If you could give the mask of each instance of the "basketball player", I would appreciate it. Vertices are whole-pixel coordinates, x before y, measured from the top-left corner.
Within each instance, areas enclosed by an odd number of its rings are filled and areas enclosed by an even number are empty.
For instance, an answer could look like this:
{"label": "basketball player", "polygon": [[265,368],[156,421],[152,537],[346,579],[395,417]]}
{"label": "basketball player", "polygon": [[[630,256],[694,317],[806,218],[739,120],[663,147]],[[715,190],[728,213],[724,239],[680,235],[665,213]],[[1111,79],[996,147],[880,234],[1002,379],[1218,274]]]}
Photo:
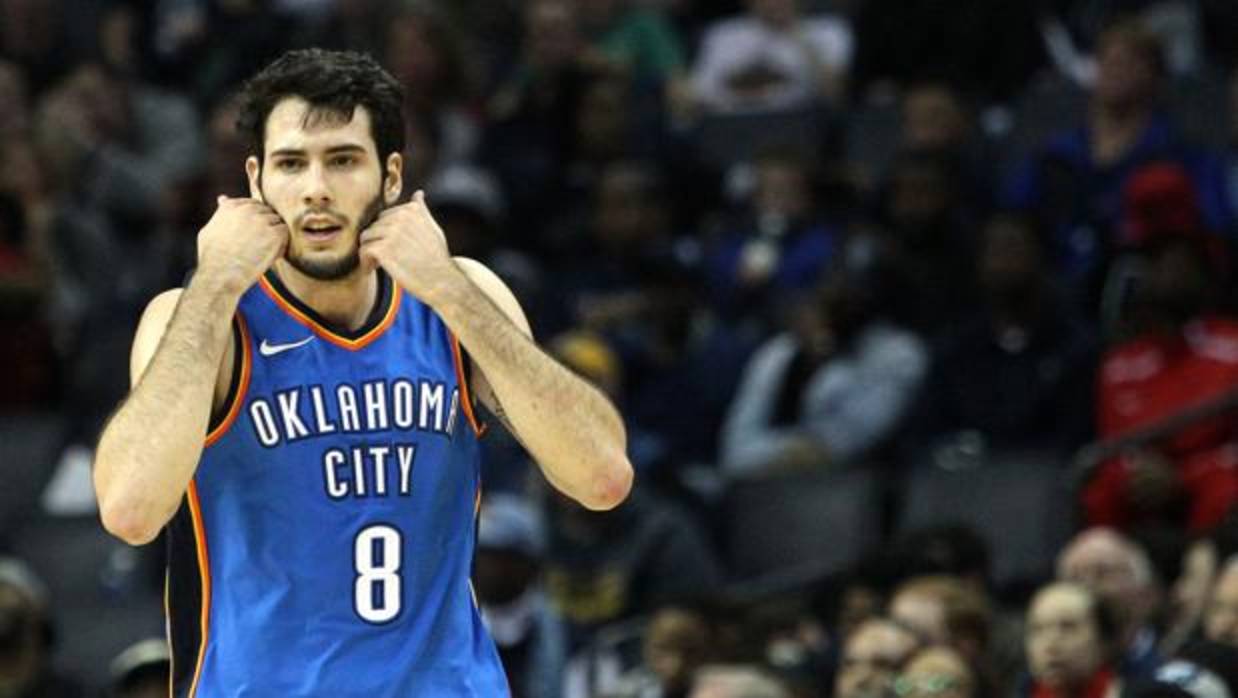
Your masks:
{"label": "basketball player", "polygon": [[603,395],[552,360],[531,341],[527,321],[509,289],[480,263],[452,257],[420,191],[400,206],[404,123],[399,85],[368,57],[309,49],[283,55],[245,85],[239,126],[254,139],[246,163],[251,198],[224,198],[198,237],[198,267],[186,286],[153,298],[138,326],[131,357],[132,390],[104,429],[96,454],[94,479],[104,527],[132,545],[146,543],[167,526],[170,554],[167,597],[173,660],[172,694],[180,696],[488,697],[509,695],[494,646],[482,627],[469,582],[479,490],[477,402],[521,439],[552,485],[590,509],[611,509],[624,499],[632,482],[621,418]]}

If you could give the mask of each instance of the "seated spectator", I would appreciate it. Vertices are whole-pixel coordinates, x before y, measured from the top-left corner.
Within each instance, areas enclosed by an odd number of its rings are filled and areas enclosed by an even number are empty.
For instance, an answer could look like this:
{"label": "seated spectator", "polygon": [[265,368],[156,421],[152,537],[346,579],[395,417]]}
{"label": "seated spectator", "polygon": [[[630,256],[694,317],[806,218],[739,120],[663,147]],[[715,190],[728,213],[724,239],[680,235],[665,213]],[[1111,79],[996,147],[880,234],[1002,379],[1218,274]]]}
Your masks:
{"label": "seated spectator", "polygon": [[74,681],[59,674],[52,666],[53,630],[46,587],[30,568],[22,562],[11,558],[0,558],[0,694],[8,698],[85,698],[87,692]]}
{"label": "seated spectator", "polygon": [[686,698],[692,689],[694,673],[712,659],[714,648],[711,639],[711,629],[705,618],[699,613],[685,608],[667,607],[659,610],[654,614],[645,633],[642,649],[642,665],[634,669],[620,679],[618,687],[610,693],[619,696],[634,698]]}
{"label": "seated spectator", "polygon": [[956,651],[944,646],[931,646],[920,651],[910,659],[893,684],[898,698],[975,698],[981,695],[976,676],[966,660]]}
{"label": "seated spectator", "polygon": [[748,11],[742,15],[718,21],[706,28],[692,73],[692,80],[696,98],[706,113],[790,109],[839,100],[842,94],[852,51],[852,38],[848,23],[838,16],[802,16],[800,0],[747,0]]}
{"label": "seated spectator", "polygon": [[926,351],[916,336],[876,319],[869,301],[856,283],[840,276],[798,306],[789,330],[776,335],[757,350],[747,365],[721,434],[720,466],[734,476],[766,473],[787,468],[834,466],[855,462],[880,445],[894,431],[917,389],[927,365]]}
{"label": "seated spectator", "polygon": [[[1153,426],[1182,411],[1219,399],[1238,386],[1238,323],[1217,311],[1226,261],[1217,239],[1196,229],[1153,229],[1134,241],[1145,264],[1131,303],[1131,338],[1114,345],[1101,362],[1097,400],[1099,436],[1108,440]],[[1201,534],[1216,526],[1238,499],[1238,434],[1231,413],[1207,416],[1168,435],[1127,448],[1128,454],[1101,463],[1082,493],[1088,524],[1127,527],[1156,520]]]}
{"label": "seated spectator", "polygon": [[1113,667],[1123,678],[1148,677],[1162,661],[1156,649],[1156,633],[1152,625],[1158,614],[1159,588],[1151,563],[1145,550],[1132,540],[1111,529],[1093,527],[1077,535],[1061,552],[1057,561],[1057,578],[1061,581],[1082,585],[1098,596],[1107,604],[1117,623],[1117,662]]}
{"label": "seated spectator", "polygon": [[904,626],[886,618],[873,618],[862,623],[845,639],[834,689],[834,698],[869,698],[892,695],[896,677],[920,647],[922,640]]}
{"label": "seated spectator", "polygon": [[1122,682],[1114,667],[1118,643],[1118,628],[1107,605],[1085,587],[1065,582],[1055,582],[1041,588],[1032,599],[1028,612],[1025,647],[1031,679],[1020,693],[1027,698],[1117,698]]}
{"label": "seated spectator", "polygon": [[757,158],[755,163],[756,185],[749,208],[738,223],[714,244],[708,263],[715,301],[720,311],[733,318],[748,316],[761,317],[782,306],[794,292],[808,289],[820,280],[836,249],[840,232],[823,220],[816,197],[816,173],[811,163],[800,154],[786,151],[770,151]]}
{"label": "seated spectator", "polygon": [[792,694],[788,691],[775,679],[757,668],[734,665],[715,665],[703,668],[695,674],[689,698],[792,698]]}
{"label": "seated spectator", "polygon": [[932,575],[912,578],[900,585],[891,597],[888,607],[888,616],[913,630],[929,643],[950,648],[974,669],[986,665],[991,616],[988,599],[958,579],[947,575]]}
{"label": "seated spectator", "polygon": [[109,668],[111,682],[109,698],[162,698],[168,696],[171,671],[171,660],[167,640],[163,638],[150,638],[138,642],[128,647],[113,659]]}
{"label": "seated spectator", "polygon": [[553,604],[568,624],[570,646],[574,650],[590,641],[598,629],[607,624],[648,613],[663,605],[692,602],[712,592],[722,578],[722,568],[702,528],[680,508],[646,490],[637,487],[623,505],[609,512],[590,511],[554,491],[547,492],[545,508],[549,535],[545,575],[547,590]]}
{"label": "seated spectator", "polygon": [[1044,237],[1034,220],[1015,214],[1003,214],[992,217],[982,232],[977,261],[977,283],[981,293],[981,310],[972,318],[938,340],[925,389],[914,420],[915,430],[928,439],[964,431],[979,433],[990,450],[1045,450],[1066,456],[1083,444],[1091,434],[1093,375],[1097,352],[1095,335],[1053,285]]}
{"label": "seated spectator", "polygon": [[550,606],[540,575],[546,552],[545,534],[535,510],[523,500],[510,494],[494,494],[484,499],[479,513],[477,549],[473,579],[484,623],[494,640],[504,667],[513,698],[556,698],[560,695],[561,679],[566,662],[567,640],[562,621]]}
{"label": "seated spectator", "polygon": [[1054,237],[1058,263],[1086,292],[1103,266],[1116,239],[1123,186],[1130,174],[1143,164],[1154,161],[1179,161],[1189,172],[1199,194],[1206,223],[1211,230],[1227,230],[1234,217],[1224,199],[1224,179],[1218,162],[1185,146],[1162,107],[1160,98],[1165,76],[1165,58],[1158,38],[1134,21],[1114,24],[1099,37],[1097,72],[1086,123],[1056,136],[1018,170],[1007,191],[1010,205],[1046,212]]}
{"label": "seated spectator", "polygon": [[1212,591],[1204,613],[1202,626],[1204,635],[1208,640],[1226,644],[1238,648],[1238,557],[1230,557],[1223,565]]}
{"label": "seated spectator", "polygon": [[937,151],[913,150],[899,153],[876,194],[876,227],[851,234],[843,257],[850,266],[861,267],[874,276],[873,284],[881,294],[880,306],[894,319],[930,338],[971,314],[975,306],[974,269],[976,238],[974,211],[960,176],[960,163],[950,154]]}

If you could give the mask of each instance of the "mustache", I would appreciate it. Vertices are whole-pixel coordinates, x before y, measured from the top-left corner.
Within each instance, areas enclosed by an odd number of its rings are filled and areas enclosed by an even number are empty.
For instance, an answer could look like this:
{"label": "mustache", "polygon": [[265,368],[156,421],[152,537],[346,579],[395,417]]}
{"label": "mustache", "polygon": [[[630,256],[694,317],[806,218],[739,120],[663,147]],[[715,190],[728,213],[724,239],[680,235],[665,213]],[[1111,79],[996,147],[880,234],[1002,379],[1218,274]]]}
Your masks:
{"label": "mustache", "polygon": [[333,222],[343,227],[347,227],[348,221],[348,217],[330,210],[325,210],[309,209],[297,215],[294,220],[295,227],[303,227],[305,220],[310,217],[328,218]]}

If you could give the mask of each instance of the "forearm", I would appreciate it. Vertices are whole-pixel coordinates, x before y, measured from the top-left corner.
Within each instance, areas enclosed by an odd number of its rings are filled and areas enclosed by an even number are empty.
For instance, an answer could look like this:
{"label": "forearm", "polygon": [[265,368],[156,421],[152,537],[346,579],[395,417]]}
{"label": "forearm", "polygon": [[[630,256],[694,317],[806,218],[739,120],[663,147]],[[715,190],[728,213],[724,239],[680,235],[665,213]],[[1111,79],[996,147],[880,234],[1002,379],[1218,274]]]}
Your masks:
{"label": "forearm", "polygon": [[96,453],[94,469],[95,487],[105,528],[128,542],[139,543],[151,540],[176,511],[199,462],[210,417],[218,372],[230,335],[230,326],[239,295],[221,288],[208,278],[196,277],[182,295],[160,343],[138,382],[104,429]]}
{"label": "forearm", "polygon": [[465,347],[487,379],[495,396],[492,412],[507,425],[535,459],[552,484],[587,507],[597,509],[611,508],[623,500],[631,484],[632,472],[626,457],[626,432],[619,414],[602,393],[549,357],[463,274],[443,285],[431,304]]}

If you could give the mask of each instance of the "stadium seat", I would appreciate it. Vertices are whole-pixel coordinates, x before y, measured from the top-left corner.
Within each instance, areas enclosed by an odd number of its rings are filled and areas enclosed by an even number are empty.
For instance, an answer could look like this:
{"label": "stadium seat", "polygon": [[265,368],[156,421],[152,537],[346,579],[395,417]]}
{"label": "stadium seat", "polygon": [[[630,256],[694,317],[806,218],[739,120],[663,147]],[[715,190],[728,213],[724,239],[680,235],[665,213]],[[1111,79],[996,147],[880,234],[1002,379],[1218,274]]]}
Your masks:
{"label": "stadium seat", "polygon": [[725,498],[724,519],[727,523],[727,554],[733,576],[739,579],[750,579],[804,567],[815,567],[826,572],[843,570],[881,538],[879,483],[876,471],[848,469],[784,474],[736,481],[731,484]]}
{"label": "stadium seat", "polygon": [[1073,521],[1073,498],[1069,490],[1065,469],[1059,460],[1039,454],[987,455],[981,465],[948,469],[932,462],[920,464],[908,472],[897,524],[900,533],[931,526],[962,523],[981,535],[989,545],[992,576],[999,588],[1042,579],[1051,574],[1055,554],[1068,538]]}

